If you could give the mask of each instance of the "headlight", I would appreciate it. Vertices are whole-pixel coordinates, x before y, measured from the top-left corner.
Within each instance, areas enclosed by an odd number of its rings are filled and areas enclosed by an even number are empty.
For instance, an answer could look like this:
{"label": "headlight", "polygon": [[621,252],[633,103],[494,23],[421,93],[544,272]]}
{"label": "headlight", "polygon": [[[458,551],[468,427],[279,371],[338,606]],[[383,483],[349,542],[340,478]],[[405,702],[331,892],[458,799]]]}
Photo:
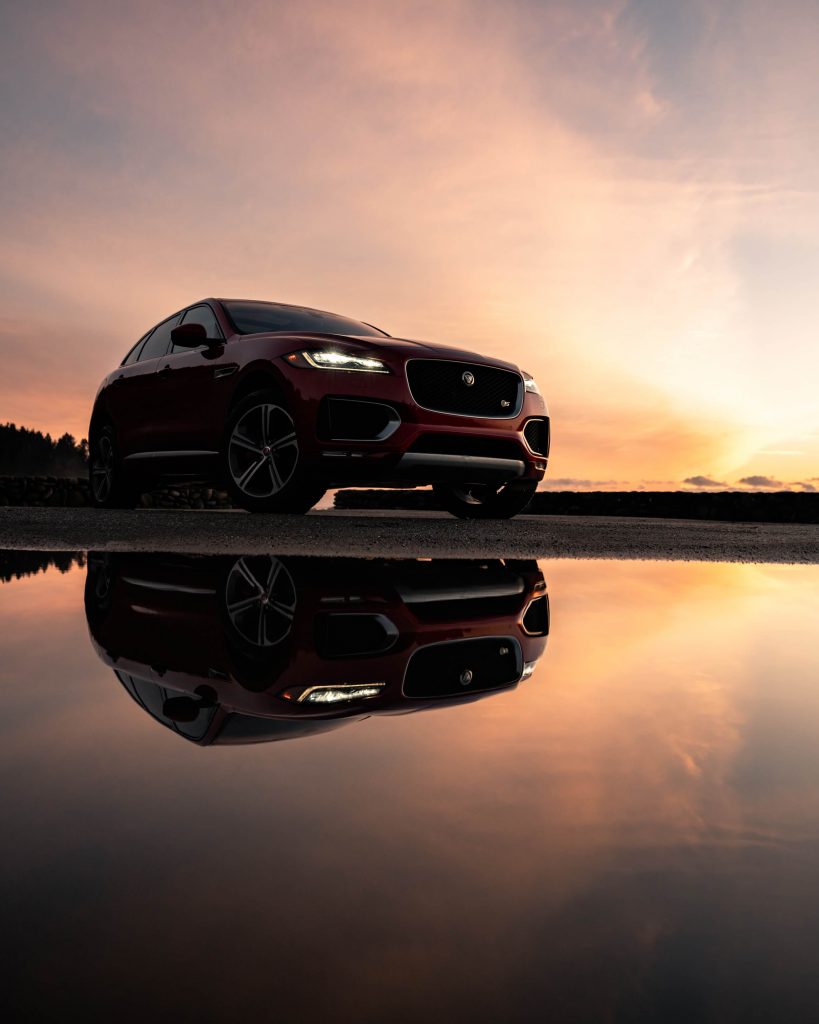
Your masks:
{"label": "headlight", "polygon": [[541,393],[534,379],[529,374],[523,373],[524,381],[524,387],[526,392],[540,395]]}
{"label": "headlight", "polygon": [[289,699],[311,704],[333,704],[378,697],[385,686],[384,682],[366,684],[348,684],[312,686],[300,691],[290,691],[282,695]]}
{"label": "headlight", "polygon": [[377,373],[389,373],[390,371],[383,361],[367,356],[330,349],[308,350],[291,353],[284,357],[290,364],[322,369],[331,369]]}

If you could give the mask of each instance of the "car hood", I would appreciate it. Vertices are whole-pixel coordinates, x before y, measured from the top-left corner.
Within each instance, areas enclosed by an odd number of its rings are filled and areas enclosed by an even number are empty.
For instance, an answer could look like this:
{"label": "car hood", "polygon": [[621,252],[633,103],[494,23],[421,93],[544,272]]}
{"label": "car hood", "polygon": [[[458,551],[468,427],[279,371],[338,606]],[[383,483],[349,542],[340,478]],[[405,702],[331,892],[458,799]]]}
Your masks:
{"label": "car hood", "polygon": [[[350,348],[367,353],[400,356],[407,358],[432,358],[464,360],[521,372],[516,364],[495,357],[491,357],[465,349],[420,340],[390,337],[376,338],[348,335],[303,332],[290,334],[290,338],[304,340],[304,344],[341,343]],[[271,334],[272,339],[282,335]]]}

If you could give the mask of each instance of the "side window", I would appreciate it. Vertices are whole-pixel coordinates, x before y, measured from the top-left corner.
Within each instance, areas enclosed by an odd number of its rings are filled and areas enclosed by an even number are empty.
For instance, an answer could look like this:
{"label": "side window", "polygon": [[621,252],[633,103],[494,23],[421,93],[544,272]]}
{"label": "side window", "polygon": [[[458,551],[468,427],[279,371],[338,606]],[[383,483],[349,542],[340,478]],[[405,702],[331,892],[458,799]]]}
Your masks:
{"label": "side window", "polygon": [[195,717],[191,722],[179,723],[167,718],[164,709],[165,699],[186,695],[180,691],[166,688],[157,683],[129,675],[114,669],[115,674],[134,700],[157,721],[176,732],[192,740],[203,739],[219,706],[213,706],[199,709]]}
{"label": "side window", "polygon": [[[223,334],[213,311],[209,305],[200,305],[187,310],[183,317],[183,324],[196,323],[204,326],[207,338],[222,338]],[[172,353],[187,351],[191,351],[191,348],[172,346]]]}
{"label": "side window", "polygon": [[138,357],[138,361],[145,361],[165,355],[169,347],[171,330],[177,325],[180,319],[180,315],[175,315],[157,326],[147,339]]}
{"label": "side window", "polygon": [[142,336],[136,344],[131,349],[123,360],[121,365],[130,365],[138,360],[141,348],[148,335],[148,334]]}

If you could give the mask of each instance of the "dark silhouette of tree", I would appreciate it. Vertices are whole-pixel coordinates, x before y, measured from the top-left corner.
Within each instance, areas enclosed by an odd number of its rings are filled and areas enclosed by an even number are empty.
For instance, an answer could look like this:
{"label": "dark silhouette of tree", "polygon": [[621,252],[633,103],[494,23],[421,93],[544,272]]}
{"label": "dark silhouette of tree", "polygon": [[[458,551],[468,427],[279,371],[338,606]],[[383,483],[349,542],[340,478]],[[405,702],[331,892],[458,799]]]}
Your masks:
{"label": "dark silhouette of tree", "polygon": [[43,476],[70,477],[85,476],[87,472],[88,456],[88,442],[84,438],[78,443],[72,435],[65,433],[55,441],[48,434],[7,423],[0,425],[0,475],[11,476]]}
{"label": "dark silhouette of tree", "polygon": [[47,553],[5,550],[0,552],[0,583],[9,582],[13,579],[18,579],[41,572],[45,572],[52,567],[58,569],[60,573],[65,573],[76,564],[82,567],[85,563],[85,553],[61,552]]}

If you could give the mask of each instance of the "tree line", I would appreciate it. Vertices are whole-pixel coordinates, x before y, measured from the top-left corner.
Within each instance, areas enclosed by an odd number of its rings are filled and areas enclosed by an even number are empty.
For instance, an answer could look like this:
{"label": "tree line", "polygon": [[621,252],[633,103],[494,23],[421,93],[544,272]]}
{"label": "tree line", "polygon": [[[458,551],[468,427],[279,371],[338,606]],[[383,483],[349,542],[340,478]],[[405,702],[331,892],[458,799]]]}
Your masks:
{"label": "tree line", "polygon": [[87,473],[88,459],[88,443],[86,439],[76,440],[69,432],[56,439],[39,431],[17,426],[12,423],[0,424],[0,476],[41,476],[72,477],[83,476]]}

